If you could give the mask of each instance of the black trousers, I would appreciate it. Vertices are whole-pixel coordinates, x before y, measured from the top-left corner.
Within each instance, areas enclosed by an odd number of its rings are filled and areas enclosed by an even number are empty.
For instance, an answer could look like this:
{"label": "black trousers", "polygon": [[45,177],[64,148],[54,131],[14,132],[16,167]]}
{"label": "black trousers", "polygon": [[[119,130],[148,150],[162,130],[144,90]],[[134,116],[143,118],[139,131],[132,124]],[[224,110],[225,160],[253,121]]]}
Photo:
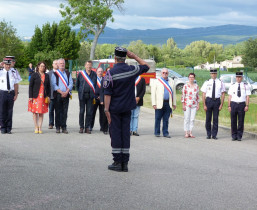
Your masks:
{"label": "black trousers", "polygon": [[[209,136],[216,137],[218,132],[218,121],[219,111],[219,107],[221,103],[220,99],[213,100],[210,98],[206,98],[206,99],[205,103],[207,107],[206,116],[206,121],[205,128],[206,126],[207,136]],[[213,125],[211,128],[211,124],[212,118],[213,116]]]}
{"label": "black trousers", "polygon": [[231,105],[230,103],[231,109],[231,130],[232,138],[236,138],[241,139],[243,135],[244,128],[244,124],[245,112],[244,110],[246,105],[245,102],[241,103],[237,104],[239,103],[233,102],[231,100]]}
{"label": "black trousers", "polygon": [[100,100],[96,99],[96,103],[95,104],[94,103],[92,107],[91,124],[91,128],[95,127],[94,126],[96,113],[99,106],[99,117],[100,131],[107,132],[108,130],[108,121],[106,116],[104,112],[104,105],[100,104]]}
{"label": "black trousers", "polygon": [[117,162],[128,162],[129,160],[130,139],[130,129],[131,111],[127,111],[129,112],[117,113],[110,113],[111,117],[111,123],[109,127],[109,129],[111,140],[112,152],[113,156],[113,160]]}
{"label": "black trousers", "polygon": [[50,125],[54,126],[55,125],[54,120],[54,116],[55,108],[54,99],[52,99],[50,100],[49,109],[49,127]]}
{"label": "black trousers", "polygon": [[[92,109],[93,98],[90,98],[89,94],[85,93],[83,96],[83,98],[79,100],[80,111],[79,114],[79,122],[80,128],[89,128],[91,127]],[[86,109],[86,115],[84,118],[85,112]],[[85,117],[85,121],[84,119]]]}
{"label": "black trousers", "polygon": [[67,127],[67,116],[69,104],[69,94],[67,97],[63,98],[62,99],[61,94],[57,93],[57,95],[55,99],[54,100],[56,115],[55,117],[56,129],[61,129],[59,128],[66,129]]}
{"label": "black trousers", "polygon": [[10,132],[12,129],[12,121],[13,113],[14,99],[14,95],[15,95],[14,91],[12,91],[9,93],[6,91],[1,91],[0,89],[0,121],[1,131],[8,132]]}

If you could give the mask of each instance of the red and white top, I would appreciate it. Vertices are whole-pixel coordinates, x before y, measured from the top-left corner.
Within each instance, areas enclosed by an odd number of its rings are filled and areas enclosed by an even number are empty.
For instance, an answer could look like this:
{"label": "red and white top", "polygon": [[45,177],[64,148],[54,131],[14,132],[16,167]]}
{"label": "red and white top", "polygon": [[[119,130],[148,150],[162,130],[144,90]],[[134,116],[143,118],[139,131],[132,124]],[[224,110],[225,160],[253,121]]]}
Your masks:
{"label": "red and white top", "polygon": [[197,84],[195,84],[191,87],[189,83],[186,83],[183,87],[181,99],[181,102],[185,104],[186,107],[192,108],[197,107],[197,106],[199,102],[199,88]]}

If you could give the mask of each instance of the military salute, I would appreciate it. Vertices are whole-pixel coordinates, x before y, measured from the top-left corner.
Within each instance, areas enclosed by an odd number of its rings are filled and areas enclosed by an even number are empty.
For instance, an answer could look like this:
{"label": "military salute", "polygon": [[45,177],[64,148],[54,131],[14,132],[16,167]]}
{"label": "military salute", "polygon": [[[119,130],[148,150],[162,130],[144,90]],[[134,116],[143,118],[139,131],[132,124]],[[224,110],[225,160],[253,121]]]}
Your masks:
{"label": "military salute", "polygon": [[229,93],[228,106],[229,111],[231,114],[231,128],[232,140],[234,141],[236,140],[241,141],[243,135],[244,125],[245,112],[247,112],[249,107],[249,97],[251,94],[250,88],[247,83],[242,83],[243,77],[243,72],[237,72],[236,75],[236,83],[235,83],[229,88],[228,95]]}
{"label": "military salute", "polygon": [[[110,170],[127,172],[128,170],[129,153],[130,145],[130,128],[131,110],[136,109],[135,88],[135,80],[139,75],[148,71],[149,67],[147,63],[133,53],[124,49],[126,48],[116,47],[115,50],[115,64],[113,68],[108,72],[104,79],[104,93],[105,97],[104,101],[105,105],[105,111],[109,124],[109,130],[111,138],[111,142],[113,158],[114,161],[113,164],[108,166],[109,171]],[[134,59],[141,65],[137,66],[130,66],[125,63],[126,55],[130,58]]]}
{"label": "military salute", "polygon": [[[218,126],[218,121],[219,111],[222,109],[224,101],[225,95],[225,86],[223,82],[219,79],[217,79],[217,71],[216,69],[212,69],[211,71],[210,69],[211,79],[205,81],[201,89],[202,93],[203,91],[202,97],[204,109],[206,112],[206,123],[205,125],[207,133],[207,139],[212,139],[210,138],[217,140]],[[213,127],[211,127],[211,122],[213,116]]]}
{"label": "military salute", "polygon": [[12,58],[4,58],[4,68],[0,70],[0,119],[1,133],[3,134],[7,134],[5,133],[11,134],[12,126],[12,122],[13,110],[14,102],[17,98],[18,94],[18,84],[20,80],[17,77],[17,72],[15,69],[11,69]]}

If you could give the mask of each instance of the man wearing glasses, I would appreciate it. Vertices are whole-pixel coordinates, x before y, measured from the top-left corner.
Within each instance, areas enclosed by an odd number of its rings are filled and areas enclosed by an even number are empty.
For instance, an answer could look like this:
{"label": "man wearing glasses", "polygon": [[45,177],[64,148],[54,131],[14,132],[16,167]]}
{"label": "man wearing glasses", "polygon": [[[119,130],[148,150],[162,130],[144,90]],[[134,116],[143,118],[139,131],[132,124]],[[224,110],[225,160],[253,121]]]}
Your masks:
{"label": "man wearing glasses", "polygon": [[[210,69],[211,79],[205,81],[201,89],[202,93],[202,97],[204,109],[206,113],[206,123],[205,125],[207,133],[207,139],[211,139],[217,140],[218,126],[218,119],[219,111],[222,109],[224,101],[225,95],[225,86],[223,82],[219,79],[217,79],[217,69]],[[213,125],[211,128],[211,123],[212,117],[213,115]]]}
{"label": "man wearing glasses", "polygon": [[155,110],[155,124],[154,133],[156,137],[160,137],[160,125],[162,118],[163,120],[163,129],[162,127],[163,136],[167,138],[171,138],[168,131],[169,117],[170,116],[172,112],[172,107],[174,111],[176,108],[176,89],[174,80],[168,77],[168,70],[167,68],[163,68],[161,72],[161,78],[155,80],[151,85],[151,95],[152,105]]}

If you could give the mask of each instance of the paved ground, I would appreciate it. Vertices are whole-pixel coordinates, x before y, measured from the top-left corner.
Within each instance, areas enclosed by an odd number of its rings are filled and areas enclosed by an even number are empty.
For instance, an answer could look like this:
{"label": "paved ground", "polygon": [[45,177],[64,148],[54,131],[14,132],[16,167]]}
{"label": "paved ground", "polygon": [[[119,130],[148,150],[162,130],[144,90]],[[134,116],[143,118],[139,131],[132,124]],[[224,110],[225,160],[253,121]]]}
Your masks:
{"label": "paved ground", "polygon": [[98,122],[92,135],[78,133],[78,100],[76,94],[70,104],[68,123],[69,134],[56,134],[54,130],[47,130],[48,116],[46,116],[44,123],[44,135],[33,134],[33,127],[32,114],[27,112],[27,86],[22,86],[21,93],[15,106],[13,135],[0,135],[0,209],[121,209],[238,209],[257,209],[257,141],[250,136],[245,135],[242,142],[232,142],[228,130],[220,129],[217,141],[205,139],[205,132],[202,122],[197,122],[194,131],[195,139],[183,139],[183,119],[179,117],[173,117],[170,122],[171,139],[153,137],[154,114],[152,110],[143,109],[141,113],[139,129],[140,137],[131,137],[131,159],[128,173],[118,173],[107,170],[107,165],[111,163],[111,150],[109,137],[100,133]]}

